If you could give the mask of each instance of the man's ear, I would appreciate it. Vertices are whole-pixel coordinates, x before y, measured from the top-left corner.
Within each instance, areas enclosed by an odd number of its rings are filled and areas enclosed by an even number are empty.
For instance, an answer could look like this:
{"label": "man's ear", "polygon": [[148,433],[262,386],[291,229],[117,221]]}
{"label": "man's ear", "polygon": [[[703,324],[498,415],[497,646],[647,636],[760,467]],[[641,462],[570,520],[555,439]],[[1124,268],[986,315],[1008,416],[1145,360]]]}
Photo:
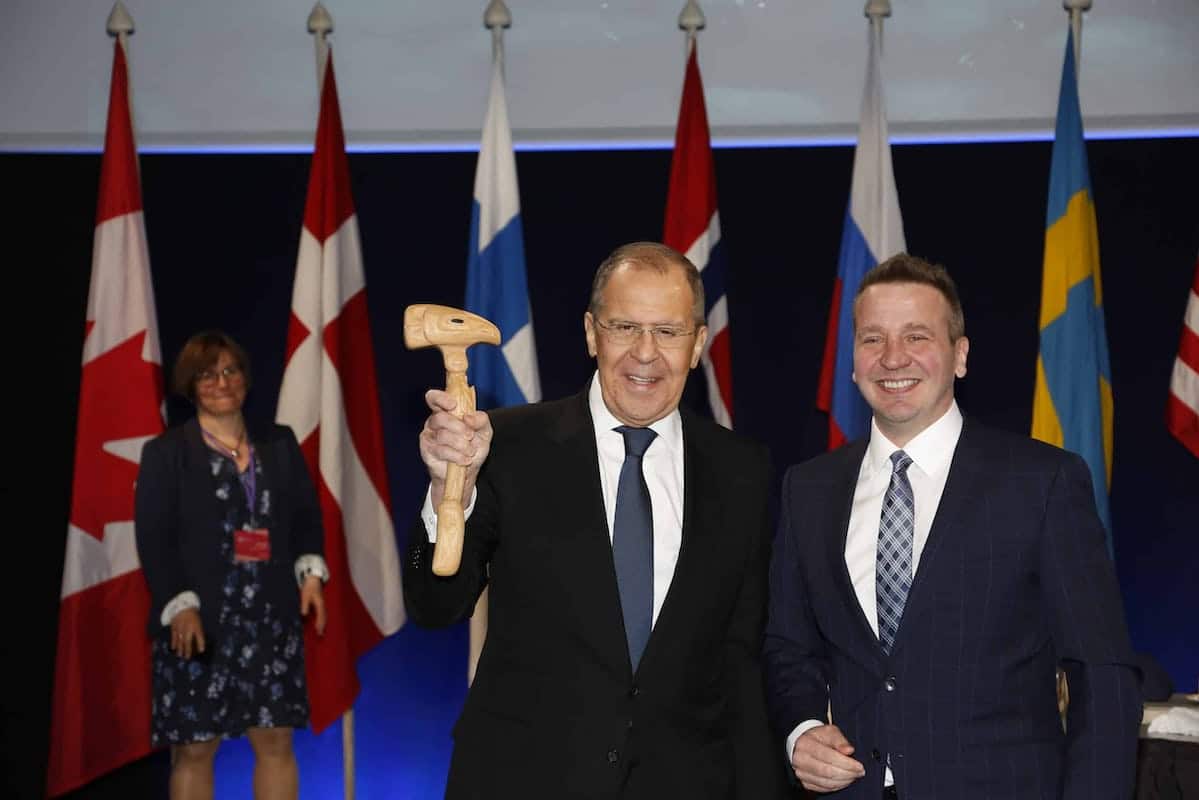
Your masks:
{"label": "man's ear", "polygon": [[584,313],[583,319],[585,332],[585,339],[589,356],[593,358],[597,356],[595,321],[590,311]]}
{"label": "man's ear", "polygon": [[696,340],[694,344],[690,365],[692,370],[698,365],[701,358],[708,334],[708,330],[706,325],[701,325],[697,327],[696,336]]}

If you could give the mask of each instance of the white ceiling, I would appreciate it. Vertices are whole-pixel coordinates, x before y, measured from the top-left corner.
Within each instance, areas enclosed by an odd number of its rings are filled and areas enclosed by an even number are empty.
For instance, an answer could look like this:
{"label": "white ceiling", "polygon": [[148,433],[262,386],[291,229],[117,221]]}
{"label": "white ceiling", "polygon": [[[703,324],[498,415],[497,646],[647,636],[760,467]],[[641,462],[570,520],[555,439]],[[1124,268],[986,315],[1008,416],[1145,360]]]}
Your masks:
{"label": "white ceiling", "polygon": [[[126,0],[137,27],[130,50],[136,119],[142,149],[309,149],[316,104],[314,44],[305,29],[309,0]],[[505,36],[510,115],[518,147],[660,145],[672,138],[682,77],[683,37],[676,23],[683,0],[509,0],[514,23]],[[1059,0],[896,0],[886,25],[884,74],[889,118],[895,139],[1044,137],[1052,127],[1068,20]],[[713,134],[720,144],[772,141],[847,141],[855,135],[867,43],[863,0],[702,0],[708,23],[698,42]],[[483,0],[328,0],[336,27],[332,38],[344,121],[351,149],[472,148],[477,144],[490,63],[490,34],[482,27]],[[96,150],[102,143],[112,49],[104,28],[111,0],[4,0],[5,42],[0,51],[0,150]],[[1088,135],[1135,135],[1148,131],[1199,134],[1199,0],[1096,0],[1084,23],[1081,94]]]}

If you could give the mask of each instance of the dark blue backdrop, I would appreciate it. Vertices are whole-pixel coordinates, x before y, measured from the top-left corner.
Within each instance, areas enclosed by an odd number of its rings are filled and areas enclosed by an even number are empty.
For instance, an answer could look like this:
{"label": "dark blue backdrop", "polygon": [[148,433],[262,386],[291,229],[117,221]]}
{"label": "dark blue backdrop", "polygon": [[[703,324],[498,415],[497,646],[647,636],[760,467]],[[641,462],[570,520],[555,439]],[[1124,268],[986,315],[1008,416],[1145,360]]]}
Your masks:
{"label": "dark blue backdrop", "polygon": [[[1165,397],[1199,240],[1199,138],[1091,142],[1089,152],[1098,219],[1116,414],[1112,501],[1117,565],[1134,644],[1160,659],[1184,692],[1197,688],[1199,653],[1193,634],[1199,587],[1194,579],[1199,511],[1199,462],[1167,435],[1163,420]],[[66,526],[81,344],[98,176],[98,156],[0,156],[10,196],[10,220],[8,262],[21,290],[9,302],[34,312],[35,321],[8,338],[20,365],[5,383],[19,388],[17,452],[37,454],[36,470],[19,470],[12,485],[39,511],[26,535],[32,543],[14,641],[21,643],[19,690],[5,692],[5,719],[21,732],[19,747],[6,748],[6,778],[21,794],[38,795],[45,761],[58,591]],[[778,469],[823,450],[825,421],[813,406],[852,156],[849,147],[718,149],[718,191],[727,254],[737,427],[769,445]],[[244,342],[255,361],[256,383],[246,407],[252,419],[272,419],[281,375],[288,312],[309,158],[303,155],[154,155],[141,159],[146,216],[163,353],[171,360],[186,337],[201,327],[222,327]],[[964,412],[1013,431],[1029,430],[1050,144],[1034,143],[905,145],[894,149],[896,175],[910,251],[947,264],[960,284],[972,346],[969,375],[957,388]],[[424,417],[422,392],[445,379],[437,354],[402,347],[402,309],[416,301],[462,304],[474,159],[468,154],[353,154],[351,168],[363,242],[393,504],[401,547],[425,486],[414,440]],[[593,268],[619,242],[660,238],[670,152],[521,152],[518,157],[531,298],[544,395],[550,399],[578,390],[590,375],[580,324]],[[465,691],[466,631],[427,631],[408,626],[364,659],[356,729],[359,797],[440,797],[451,744],[449,732]],[[340,797],[340,730],[298,740],[304,797]],[[165,795],[165,760],[158,755],[81,791],[79,797]],[[246,748],[225,746],[221,754],[218,797],[249,796]],[[703,408],[702,387],[694,380],[685,400]],[[172,400],[171,422],[183,420],[190,408]]]}

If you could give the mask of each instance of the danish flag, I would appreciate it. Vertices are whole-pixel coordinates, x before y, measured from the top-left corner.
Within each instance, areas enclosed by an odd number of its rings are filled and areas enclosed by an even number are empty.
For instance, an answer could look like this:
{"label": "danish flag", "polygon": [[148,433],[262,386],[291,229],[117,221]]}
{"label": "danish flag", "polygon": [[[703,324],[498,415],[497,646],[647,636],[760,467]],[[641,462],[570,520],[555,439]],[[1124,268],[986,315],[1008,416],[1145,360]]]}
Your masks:
{"label": "danish flag", "polygon": [[284,372],[276,419],[294,430],[318,490],[324,528],[325,557],[331,576],[324,590],[329,622],[323,637],[317,637],[311,619],[306,624],[305,655],[312,728],[319,733],[351,707],[360,689],[355,664],[361,655],[401,627],[404,620],[399,566],[384,457],[377,385],[358,226],[349,179],[349,168],[330,49],[324,62],[319,116],[295,277]]}

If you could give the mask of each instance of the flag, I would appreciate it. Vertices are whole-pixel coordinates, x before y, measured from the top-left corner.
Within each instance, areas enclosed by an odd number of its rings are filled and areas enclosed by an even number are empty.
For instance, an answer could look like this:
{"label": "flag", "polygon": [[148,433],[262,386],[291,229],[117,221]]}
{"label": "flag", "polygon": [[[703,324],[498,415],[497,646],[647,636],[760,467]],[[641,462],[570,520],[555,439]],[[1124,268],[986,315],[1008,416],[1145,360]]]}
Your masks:
{"label": "flag", "polygon": [[1184,316],[1184,326],[1171,380],[1167,409],[1167,429],[1195,455],[1199,458],[1199,260],[1197,260],[1195,273]]}
{"label": "flag", "polygon": [[401,581],[383,449],[375,364],[369,323],[364,273],[331,52],[325,54],[316,138],[299,247],[287,341],[285,366],[276,419],[294,430],[318,490],[324,528],[325,556],[331,575],[323,590],[329,619],[324,636],[318,638],[311,623],[305,625],[305,660],[313,730],[320,732],[351,707],[359,689],[355,664],[358,658],[404,623]]}
{"label": "flag", "polygon": [[[507,110],[501,51],[495,53],[474,184],[466,283],[465,308],[492,321],[501,331],[501,347],[472,347],[468,352],[471,379],[476,389],[478,407],[483,409],[537,402],[542,399],[527,283],[515,159]],[[486,588],[478,600],[469,625],[468,683],[472,682],[487,631],[488,595]]]}
{"label": "flag", "polygon": [[115,43],[83,347],[72,494],[63,573],[51,718],[51,742],[46,791],[52,796],[68,792],[113,769],[150,753],[151,701],[150,645],[145,628],[150,609],[149,594],[136,552],[134,534],[134,487],[143,443],[164,430],[161,360],[130,106],[125,48],[120,39]]}
{"label": "flag", "polygon": [[516,167],[505,96],[502,63],[498,54],[494,61],[474,184],[466,283],[466,309],[491,320],[501,331],[501,347],[472,347],[468,352],[471,379],[476,389],[478,408],[485,409],[540,401],[541,393],[527,283]]}
{"label": "flag", "polygon": [[858,138],[854,156],[849,203],[844,220],[837,271],[830,308],[824,354],[818,387],[817,407],[829,414],[828,449],[832,449],[868,435],[871,412],[853,381],[853,303],[863,276],[877,264],[906,249],[904,234],[892,164],[885,111],[881,71],[881,27],[871,22],[865,86],[862,100]]}
{"label": "flag", "polygon": [[1032,437],[1082,455],[1090,469],[1097,509],[1107,531],[1108,549],[1111,553],[1111,527],[1108,497],[1113,445],[1113,398],[1103,310],[1096,221],[1091,193],[1076,78],[1073,33],[1068,33],[1062,74],[1049,180],[1040,317],[1040,349],[1036,366]]}
{"label": "flag", "polygon": [[663,243],[685,254],[700,272],[705,292],[705,316],[709,334],[701,359],[712,416],[719,423],[729,428],[733,426],[732,372],[725,265],[717,203],[715,172],[702,82],[697,61],[697,49],[693,41],[686,67],[667,197]]}

